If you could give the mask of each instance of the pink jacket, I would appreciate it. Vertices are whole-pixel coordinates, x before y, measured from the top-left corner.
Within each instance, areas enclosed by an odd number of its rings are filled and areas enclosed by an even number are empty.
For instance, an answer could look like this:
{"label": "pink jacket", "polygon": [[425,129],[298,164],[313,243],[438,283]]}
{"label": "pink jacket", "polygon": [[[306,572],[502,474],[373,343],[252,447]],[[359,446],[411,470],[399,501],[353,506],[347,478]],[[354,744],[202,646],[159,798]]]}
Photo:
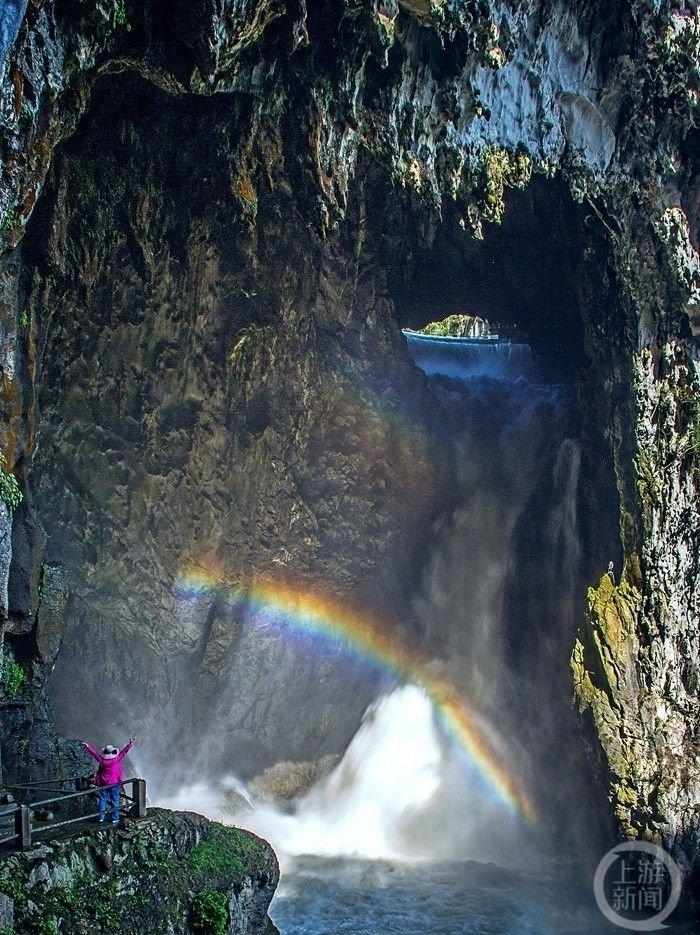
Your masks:
{"label": "pink jacket", "polygon": [[101,786],[105,786],[121,782],[122,780],[121,763],[122,759],[126,756],[132,745],[131,740],[125,747],[121,749],[117,755],[112,757],[106,757],[91,746],[86,745],[87,752],[98,762],[98,766],[95,779],[96,785]]}

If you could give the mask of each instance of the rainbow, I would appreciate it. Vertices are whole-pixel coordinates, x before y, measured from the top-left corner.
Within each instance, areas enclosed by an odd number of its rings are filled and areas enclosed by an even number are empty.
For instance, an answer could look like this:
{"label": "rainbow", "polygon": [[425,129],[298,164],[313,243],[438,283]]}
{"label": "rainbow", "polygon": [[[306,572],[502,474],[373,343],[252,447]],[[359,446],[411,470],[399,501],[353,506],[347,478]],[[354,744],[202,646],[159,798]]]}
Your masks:
{"label": "rainbow", "polygon": [[397,680],[418,685],[429,695],[441,723],[486,783],[507,806],[533,824],[536,820],[534,807],[518,781],[510,774],[493,744],[455,687],[443,677],[432,672],[415,653],[392,637],[389,627],[379,627],[371,616],[351,611],[325,595],[296,589],[283,583],[269,580],[256,581],[244,587],[228,581],[219,571],[199,566],[183,570],[176,583],[176,595],[191,601],[211,594],[237,605],[245,605],[265,622],[302,634],[331,640],[345,650],[350,651],[373,663]]}

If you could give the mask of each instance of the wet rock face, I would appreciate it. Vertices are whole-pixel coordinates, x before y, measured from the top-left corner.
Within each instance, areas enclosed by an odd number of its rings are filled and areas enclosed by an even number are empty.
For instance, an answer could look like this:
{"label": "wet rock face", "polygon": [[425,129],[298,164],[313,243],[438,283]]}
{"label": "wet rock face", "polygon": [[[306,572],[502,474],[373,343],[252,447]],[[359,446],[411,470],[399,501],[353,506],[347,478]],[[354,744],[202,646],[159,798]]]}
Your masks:
{"label": "wet rock face", "polygon": [[[176,726],[203,707],[218,762],[226,750],[253,768],[281,751],[297,758],[318,744],[335,746],[351,730],[373,691],[355,673],[255,628],[244,602],[231,606],[230,592],[262,578],[288,579],[304,590],[331,589],[351,601],[356,594],[378,611],[401,602],[426,530],[441,505],[441,454],[430,423],[426,384],[416,381],[370,249],[353,252],[359,218],[350,216],[345,230],[324,240],[307,229],[291,199],[260,199],[256,229],[232,216],[226,151],[207,157],[188,143],[208,122],[211,139],[221,136],[222,107],[207,102],[192,116],[181,103],[128,82],[123,91],[132,119],[124,119],[122,107],[97,112],[85,135],[64,153],[51,185],[48,253],[37,255],[46,292],[39,295],[42,319],[62,295],[42,352],[39,446],[34,475],[43,520],[51,530],[46,556],[65,565],[71,585],[70,639],[59,664],[56,701],[71,727],[93,735],[95,707],[83,700],[102,696],[105,657],[116,700],[143,686],[143,711],[166,748],[179,731],[162,725],[164,708]],[[190,603],[180,593],[193,569],[210,576],[209,593]],[[279,685],[259,708],[260,685],[278,671]],[[133,731],[130,708],[121,706],[109,719]],[[338,681],[349,702],[345,716],[334,717]],[[116,123],[117,151],[105,149],[103,129]],[[225,706],[215,719],[208,709],[222,694]],[[93,279],[84,266],[87,253],[94,256]],[[307,718],[308,694],[313,684],[315,699]],[[91,198],[99,189],[114,196]],[[134,104],[140,94],[145,113]]]}
{"label": "wet rock face", "polygon": [[576,691],[582,711],[590,712],[608,756],[615,813],[623,835],[675,842],[684,870],[688,870],[697,830],[698,773],[698,673],[700,669],[697,539],[700,527],[697,505],[698,466],[696,444],[698,401],[693,386],[694,373],[681,349],[671,342],[656,356],[646,349],[635,354],[634,370],[640,419],[635,468],[645,534],[641,555],[630,555],[617,585],[606,575],[589,593],[587,620],[579,635],[572,661]]}
{"label": "wet rock face", "polygon": [[[576,688],[602,755],[621,834],[660,835],[689,863],[695,854],[698,541],[697,348],[690,337],[697,310],[692,149],[686,137],[693,99],[686,87],[699,31],[693,12],[659,4],[408,2],[284,5],[268,0],[221,4],[30,3],[9,8],[0,25],[4,48],[0,311],[3,329],[3,452],[21,479],[26,501],[5,526],[0,565],[9,577],[7,632],[32,679],[24,713],[41,700],[65,613],[68,635],[55,691],[65,722],[87,729],[79,708],[113,686],[110,730],[129,727],[128,686],[144,686],[142,705],[172,723],[191,710],[195,736],[203,707],[219,727],[197,755],[221,762],[223,750],[266,766],[271,752],[295,760],[337,751],[373,688],[360,673],[313,661],[303,646],[250,635],[250,606],[229,594],[257,576],[285,577],[379,611],[406,607],[431,520],[449,498],[427,391],[406,358],[388,295],[387,276],[409,281],[440,226],[439,206],[464,238],[489,236],[490,223],[502,220],[509,189],[558,172],[582,207],[574,235],[594,258],[595,281],[577,280],[585,359],[578,375],[584,436],[602,446],[615,471],[616,495],[605,497],[591,480],[591,502],[620,504],[620,551],[634,567],[633,598],[623,593],[626,639],[614,641],[613,666],[625,671],[637,697],[594,658],[610,617],[595,608],[583,625],[574,658]],[[178,583],[192,566],[213,581],[205,600],[183,602]],[[655,751],[642,775],[634,764],[641,749]],[[65,580],[65,600],[56,598],[57,574]],[[282,675],[270,692],[270,672]]]}

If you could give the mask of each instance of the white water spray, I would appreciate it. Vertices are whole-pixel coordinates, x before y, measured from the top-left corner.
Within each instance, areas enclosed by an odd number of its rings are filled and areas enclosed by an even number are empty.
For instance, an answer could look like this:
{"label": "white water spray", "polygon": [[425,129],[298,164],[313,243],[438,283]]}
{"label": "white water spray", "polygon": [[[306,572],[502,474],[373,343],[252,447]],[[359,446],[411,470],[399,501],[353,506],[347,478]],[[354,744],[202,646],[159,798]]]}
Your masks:
{"label": "white water spray", "polygon": [[358,856],[375,859],[408,858],[417,856],[401,835],[402,825],[436,795],[441,784],[440,770],[444,755],[434,722],[431,703],[423,691],[415,686],[406,686],[381,699],[369,708],[361,725],[341,761],[331,774],[308,792],[299,803],[295,814],[286,815],[269,806],[257,807],[249,819],[260,833],[276,843],[283,852],[293,855]]}
{"label": "white water spray", "polygon": [[[459,463],[460,504],[436,532],[436,545],[414,608],[428,647],[445,664],[449,677],[475,701],[491,728],[499,730],[502,755],[521,775],[531,766],[528,724],[523,722],[526,680],[506,664],[506,636],[517,628],[517,620],[506,619],[504,595],[518,530],[543,477],[551,477],[551,494],[545,498],[546,518],[542,548],[556,555],[559,579],[570,591],[578,562],[576,519],[578,444],[565,438],[556,457],[552,443],[559,433],[559,391],[530,380],[529,348],[517,345],[480,346],[421,342],[424,368],[443,377],[438,387],[455,426],[454,441]],[[204,810],[208,815],[239,824],[269,839],[283,859],[305,855],[395,860],[466,858],[511,863],[533,858],[533,834],[483,780],[463,752],[452,747],[435,720],[432,702],[421,688],[405,685],[371,705],[337,768],[289,807],[225,785],[187,787],[166,804]],[[557,613],[547,626],[556,634],[559,609],[548,603],[544,609]],[[549,711],[546,691],[533,700]]]}
{"label": "white water spray", "polygon": [[[418,855],[402,838],[401,827],[436,795],[441,784],[441,770],[446,754],[435,724],[431,702],[422,690],[414,686],[405,686],[380,699],[368,708],[358,731],[335,769],[300,799],[293,813],[286,813],[270,801],[256,801],[230,777],[217,788],[201,783],[180,789],[176,795],[160,803],[166,807],[194,809],[221,820],[234,820],[271,841],[282,855],[354,856],[375,859],[408,859]],[[230,801],[232,791],[243,797],[250,807],[238,809]]]}
{"label": "white water spray", "polygon": [[525,846],[527,834],[517,818],[471,774],[462,754],[449,743],[436,724],[432,703],[422,688],[410,685],[395,689],[369,707],[358,730],[338,765],[296,802],[289,812],[270,800],[258,800],[230,777],[216,789],[202,783],[181,789],[177,795],[160,803],[164,806],[205,812],[208,816],[240,825],[270,840],[282,861],[303,855],[409,861],[437,858],[502,858],[512,852],[516,838]]}

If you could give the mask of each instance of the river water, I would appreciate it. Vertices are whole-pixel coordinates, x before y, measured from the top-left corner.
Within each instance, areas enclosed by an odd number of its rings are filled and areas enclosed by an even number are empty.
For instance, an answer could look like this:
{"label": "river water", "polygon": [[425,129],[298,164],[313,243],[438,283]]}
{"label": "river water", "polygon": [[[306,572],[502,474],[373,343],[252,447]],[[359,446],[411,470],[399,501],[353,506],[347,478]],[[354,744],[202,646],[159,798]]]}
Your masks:
{"label": "river water", "polygon": [[[539,844],[539,831],[494,804],[442,731],[425,691],[415,686],[402,686],[375,702],[337,767],[291,807],[263,800],[230,776],[216,787],[201,785],[185,788],[162,805],[204,812],[207,816],[250,829],[272,843],[281,862],[282,878],[269,911],[282,935],[395,935],[454,935],[458,933],[559,935],[609,932],[593,901],[590,885],[583,882],[570,858],[557,860]],[[465,857],[444,859],[461,852]]]}
{"label": "river water", "polygon": [[287,868],[271,908],[271,917],[283,935],[397,935],[456,935],[461,932],[476,935],[560,935],[577,933],[594,935],[616,930],[605,926],[586,889],[555,873],[530,876],[510,871],[496,865],[477,862],[412,864],[352,859],[323,859],[309,857],[298,859]]}
{"label": "river water", "polygon": [[[589,872],[570,854],[557,856],[541,845],[539,828],[524,828],[519,818],[495,811],[479,790],[467,806],[447,779],[454,767],[453,752],[432,715],[430,701],[419,688],[405,685],[375,702],[338,766],[291,807],[259,799],[232,776],[215,787],[202,784],[181,789],[178,795],[160,804],[199,811],[213,818],[251,830],[271,841],[281,862],[281,880],[268,913],[282,935],[516,935],[599,935],[621,931],[604,920],[594,901]],[[440,855],[460,847],[478,859],[442,859]],[[479,812],[488,809],[492,823],[485,830]],[[666,928],[669,933],[689,935],[693,928]],[[461,779],[466,787],[472,778],[466,772]],[[476,827],[477,837],[467,834]]]}

